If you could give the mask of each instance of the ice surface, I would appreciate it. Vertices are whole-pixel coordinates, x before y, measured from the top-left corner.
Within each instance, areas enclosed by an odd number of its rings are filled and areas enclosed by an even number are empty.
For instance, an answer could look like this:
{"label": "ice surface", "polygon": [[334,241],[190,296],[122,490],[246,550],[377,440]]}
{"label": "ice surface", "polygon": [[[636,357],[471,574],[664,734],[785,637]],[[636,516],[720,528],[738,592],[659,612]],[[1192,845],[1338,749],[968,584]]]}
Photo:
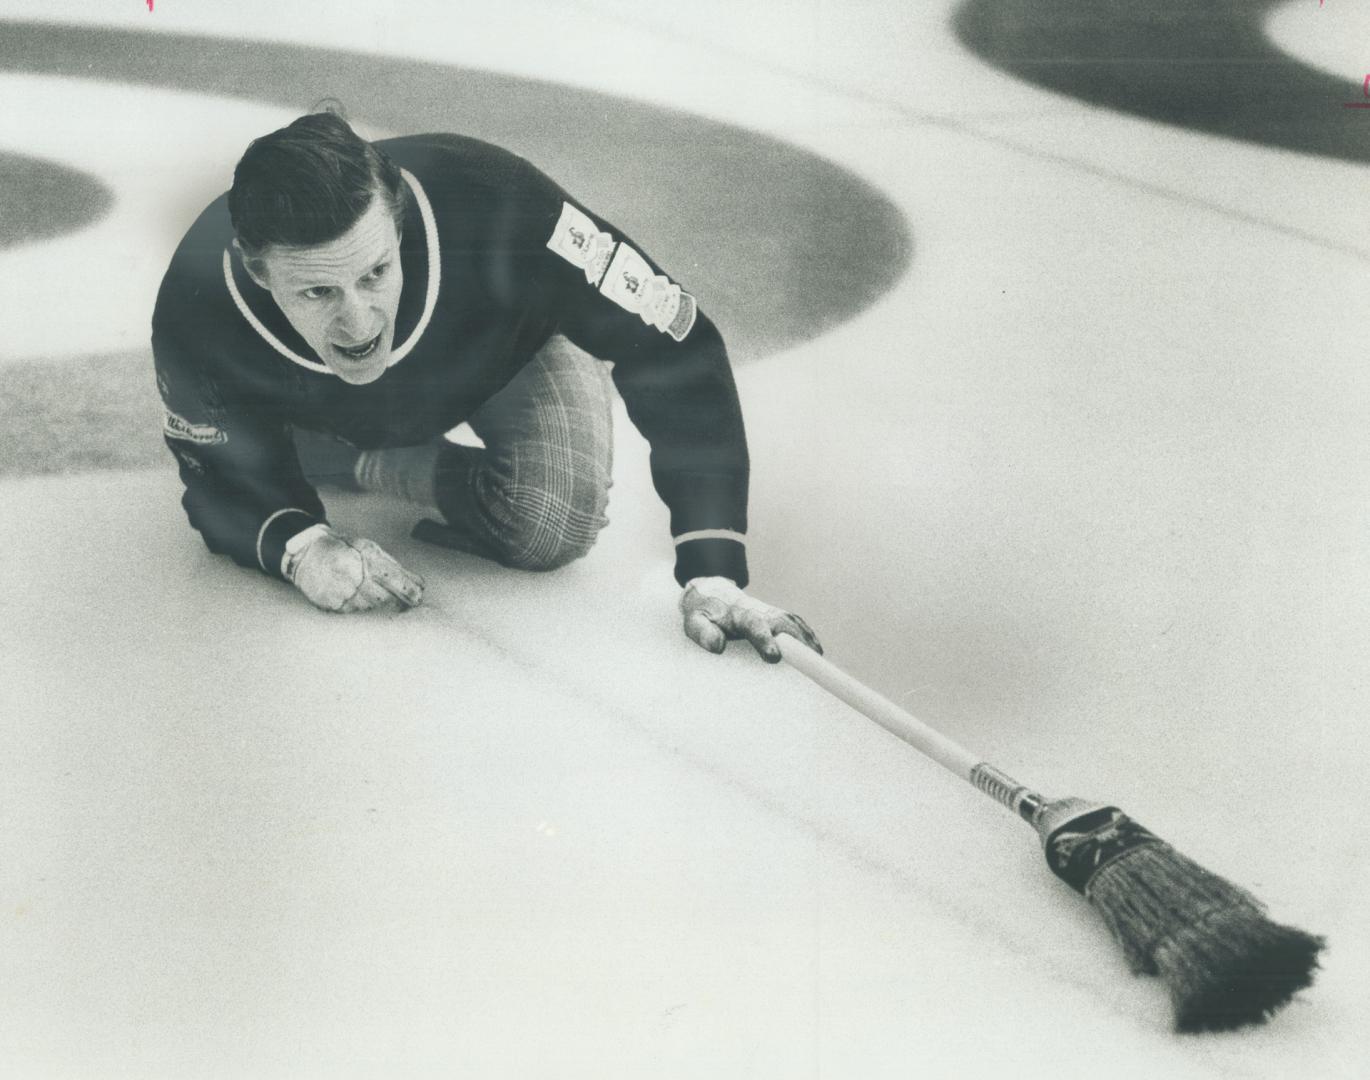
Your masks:
{"label": "ice surface", "polygon": [[[171,4],[101,16],[119,24],[308,40],[556,77],[744,122],[817,149],[882,187],[907,213],[917,248],[910,275],[882,303],[809,344],[739,370],[754,456],[752,552],[758,596],[799,609],[842,664],[1003,767],[1055,793],[1105,797],[1331,943],[1319,983],[1265,1028],[1224,1037],[1175,1038],[1160,986],[1130,976],[1090,909],[1048,875],[1026,827],[787,670],[767,668],[736,644],[720,659],[693,649],[677,627],[665,521],[645,478],[645,450],[621,418],[610,528],[589,559],[550,576],[502,571],[409,541],[412,511],[381,500],[334,498],[334,518],[372,537],[429,578],[427,603],[403,616],[328,618],[287,589],[208,554],[184,522],[169,469],[0,481],[0,718],[0,1061],[7,1076],[923,1077],[1036,1076],[1355,1077],[1365,1056],[1366,848],[1367,574],[1363,238],[1339,216],[1350,166],[1264,153],[1086,109],[1009,81],[963,54],[946,29],[947,5],[702,5],[693,24],[609,2],[457,6],[444,36],[424,3],[321,19],[322,5],[243,4],[195,14]],[[55,4],[45,17],[91,19],[86,5]]]}

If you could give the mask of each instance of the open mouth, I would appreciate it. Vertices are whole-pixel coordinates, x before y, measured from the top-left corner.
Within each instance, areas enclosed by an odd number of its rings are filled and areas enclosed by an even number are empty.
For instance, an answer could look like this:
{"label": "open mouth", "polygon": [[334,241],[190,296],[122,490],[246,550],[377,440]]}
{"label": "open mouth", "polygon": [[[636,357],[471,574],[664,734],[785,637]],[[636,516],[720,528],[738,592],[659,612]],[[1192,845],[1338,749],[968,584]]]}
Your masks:
{"label": "open mouth", "polygon": [[371,339],[356,346],[344,346],[332,342],[332,347],[340,354],[350,359],[357,360],[365,359],[372,355],[378,348],[381,340],[381,333]]}

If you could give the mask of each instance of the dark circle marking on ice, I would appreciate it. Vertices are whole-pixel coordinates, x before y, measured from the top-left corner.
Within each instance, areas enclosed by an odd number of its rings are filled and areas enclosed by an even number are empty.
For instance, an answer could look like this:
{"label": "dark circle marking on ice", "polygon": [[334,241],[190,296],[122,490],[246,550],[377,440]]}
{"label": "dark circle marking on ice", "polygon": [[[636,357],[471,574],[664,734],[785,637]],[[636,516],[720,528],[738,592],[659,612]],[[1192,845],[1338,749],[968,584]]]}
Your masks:
{"label": "dark circle marking on ice", "polygon": [[519,152],[642,243],[705,307],[741,358],[751,357],[803,341],[853,316],[886,292],[905,273],[913,248],[903,216],[880,192],[847,170],[804,149],[738,126],[567,86],[427,62],[273,43],[0,20],[0,70],[95,78],[267,102],[303,111],[325,96],[341,99],[354,120],[399,133],[450,130],[497,142]]}
{"label": "dark circle marking on ice", "polygon": [[[304,112],[320,98],[340,98],[355,121],[399,134],[451,129],[515,149],[640,242],[701,304],[723,331],[733,357],[741,363],[812,338],[867,308],[903,276],[913,256],[913,241],[902,213],[879,191],[837,164],[777,139],[722,122],[576,88],[435,63],[267,42],[0,20],[0,71],[99,79],[265,102]],[[126,404],[105,420],[102,447],[73,459],[38,440],[0,458],[0,474],[169,462],[147,410],[157,405],[148,358],[144,385],[152,400],[129,401],[105,392],[112,377],[137,378],[139,359],[114,353],[89,363],[11,364],[0,369],[0,405],[23,395],[33,416],[50,411],[34,431],[63,430],[79,420],[63,402],[86,399]],[[46,405],[31,396],[42,395],[42,372],[62,373]]]}
{"label": "dark circle marking on ice", "polygon": [[113,193],[96,178],[57,163],[0,151],[0,250],[60,236],[97,221],[108,212],[114,201]]}
{"label": "dark circle marking on ice", "polygon": [[1358,98],[1360,86],[1317,70],[1278,50],[1262,29],[1267,14],[1283,0],[1151,0],[1144,4],[1122,0],[967,0],[954,15],[954,28],[961,42],[983,60],[1036,86],[1102,106],[1184,128],[1262,145],[1351,161],[1370,161],[1370,129],[1365,114],[1341,106]]}

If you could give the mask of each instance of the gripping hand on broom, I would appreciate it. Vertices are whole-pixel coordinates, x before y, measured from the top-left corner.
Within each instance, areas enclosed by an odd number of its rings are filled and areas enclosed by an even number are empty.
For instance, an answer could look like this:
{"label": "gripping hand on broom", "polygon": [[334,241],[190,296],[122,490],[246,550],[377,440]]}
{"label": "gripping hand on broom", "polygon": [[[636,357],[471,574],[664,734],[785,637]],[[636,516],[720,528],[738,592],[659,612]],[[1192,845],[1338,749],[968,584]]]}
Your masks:
{"label": "gripping hand on broom", "polygon": [[728,640],[746,638],[767,663],[777,663],[783,658],[775,637],[779,634],[789,634],[820,654],[823,650],[814,632],[802,618],[749,596],[730,579],[719,577],[699,577],[688,582],[680,600],[685,632],[699,646],[711,652],[722,653]]}

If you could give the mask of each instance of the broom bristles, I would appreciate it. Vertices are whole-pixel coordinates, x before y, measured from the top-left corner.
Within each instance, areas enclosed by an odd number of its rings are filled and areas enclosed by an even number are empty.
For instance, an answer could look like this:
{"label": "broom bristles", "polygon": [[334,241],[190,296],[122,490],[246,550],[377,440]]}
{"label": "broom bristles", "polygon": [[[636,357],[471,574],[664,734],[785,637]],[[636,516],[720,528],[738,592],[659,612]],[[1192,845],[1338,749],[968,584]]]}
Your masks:
{"label": "broom bristles", "polygon": [[1264,906],[1247,891],[1212,873],[1151,834],[1117,809],[1071,799],[1046,805],[1039,817],[1051,869],[1084,894],[1103,919],[1135,972],[1159,976],[1167,985],[1174,1012],[1176,1029],[1182,1032],[1220,1031],[1263,1022],[1311,983],[1324,939],[1266,918]]}
{"label": "broom bristles", "polygon": [[1158,975],[1167,984],[1178,1031],[1226,1030],[1264,1021],[1311,983],[1323,942],[1321,938],[1267,919],[1263,905],[1244,890],[1215,875],[1162,841],[1139,846],[1099,869],[1091,879],[1086,894],[1137,971]]}

